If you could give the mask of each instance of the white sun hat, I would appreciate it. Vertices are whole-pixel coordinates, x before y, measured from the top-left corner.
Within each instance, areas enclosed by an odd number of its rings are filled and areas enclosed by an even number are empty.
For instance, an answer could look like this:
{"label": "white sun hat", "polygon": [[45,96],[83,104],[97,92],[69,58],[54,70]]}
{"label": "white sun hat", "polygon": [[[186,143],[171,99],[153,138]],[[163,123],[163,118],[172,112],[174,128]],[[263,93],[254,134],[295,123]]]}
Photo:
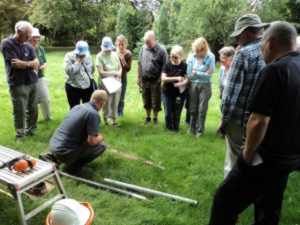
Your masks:
{"label": "white sun hat", "polygon": [[34,27],[32,30],[32,37],[41,37],[41,35],[39,29]]}

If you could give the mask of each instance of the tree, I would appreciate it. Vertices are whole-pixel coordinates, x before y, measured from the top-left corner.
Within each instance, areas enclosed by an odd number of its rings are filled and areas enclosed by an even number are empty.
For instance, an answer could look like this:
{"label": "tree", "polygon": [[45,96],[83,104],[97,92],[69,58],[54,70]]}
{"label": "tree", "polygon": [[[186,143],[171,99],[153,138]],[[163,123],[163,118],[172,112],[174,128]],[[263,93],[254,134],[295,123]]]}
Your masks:
{"label": "tree", "polygon": [[170,39],[169,28],[170,22],[169,24],[170,13],[168,8],[166,2],[164,2],[159,11],[159,15],[156,21],[157,21],[155,26],[158,39],[160,42],[166,45],[170,43]]}
{"label": "tree", "polygon": [[5,35],[12,34],[14,31],[14,26],[16,22],[22,19],[26,19],[27,17],[27,11],[30,5],[24,2],[26,1],[22,0],[1,0],[0,3],[0,19],[1,17],[0,24],[0,38],[2,39]]}
{"label": "tree", "polygon": [[133,50],[134,49],[138,46],[138,43],[141,39],[146,30],[147,30],[151,29],[153,21],[152,13],[148,11],[142,10],[138,10],[132,7],[131,5],[127,4],[122,4],[119,9],[118,13],[116,26],[115,29],[117,35],[121,34],[125,35],[128,40],[129,46],[129,48]]}
{"label": "tree", "polygon": [[53,40],[53,44],[60,44],[58,45],[66,44],[68,45],[79,39],[89,39],[94,43],[98,42],[99,38],[113,30],[116,22],[115,16],[119,1],[115,0],[104,0],[100,1],[82,0],[33,0],[30,19],[37,26],[44,30],[49,38]]}

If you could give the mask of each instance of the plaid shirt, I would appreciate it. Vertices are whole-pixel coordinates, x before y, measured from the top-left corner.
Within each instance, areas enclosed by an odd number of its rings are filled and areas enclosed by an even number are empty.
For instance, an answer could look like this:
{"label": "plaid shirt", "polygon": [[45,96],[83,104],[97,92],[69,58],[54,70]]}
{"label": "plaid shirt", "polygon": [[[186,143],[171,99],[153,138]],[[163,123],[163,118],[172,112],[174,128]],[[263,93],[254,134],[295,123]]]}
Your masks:
{"label": "plaid shirt", "polygon": [[249,117],[249,107],[253,97],[253,93],[261,71],[265,64],[261,51],[260,46],[260,40],[256,40],[247,44],[243,46],[237,51],[235,55],[230,69],[227,75],[226,79],[226,85],[223,93],[222,100],[221,108],[223,116],[223,123],[227,124],[226,123],[230,120],[240,124],[244,126],[247,121]]}

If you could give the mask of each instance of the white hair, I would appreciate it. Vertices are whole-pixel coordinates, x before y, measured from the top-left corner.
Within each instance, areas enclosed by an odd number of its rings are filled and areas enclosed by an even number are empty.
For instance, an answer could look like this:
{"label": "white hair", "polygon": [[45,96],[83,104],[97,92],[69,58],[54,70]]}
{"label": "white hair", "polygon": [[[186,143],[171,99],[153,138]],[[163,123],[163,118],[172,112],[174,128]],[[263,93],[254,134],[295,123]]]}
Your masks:
{"label": "white hair", "polygon": [[173,46],[170,53],[172,54],[170,55],[176,55],[182,58],[183,56],[183,47],[179,46],[181,45],[176,45],[174,46]]}
{"label": "white hair", "polygon": [[149,31],[145,32],[144,37],[144,41],[150,39],[150,38],[154,38],[155,40],[155,32],[152,30],[147,30]]}
{"label": "white hair", "polygon": [[17,33],[19,31],[26,31],[28,29],[32,30],[33,28],[32,24],[27,21],[18,21],[15,25],[15,32]]}

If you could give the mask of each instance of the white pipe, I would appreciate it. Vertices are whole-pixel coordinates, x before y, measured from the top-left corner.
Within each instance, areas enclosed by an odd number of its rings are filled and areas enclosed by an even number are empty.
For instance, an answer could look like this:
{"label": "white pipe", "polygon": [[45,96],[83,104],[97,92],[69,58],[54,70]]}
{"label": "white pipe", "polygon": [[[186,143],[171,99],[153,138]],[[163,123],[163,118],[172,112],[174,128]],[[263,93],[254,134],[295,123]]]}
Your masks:
{"label": "white pipe", "polygon": [[148,200],[145,196],[134,193],[117,188],[113,187],[100,183],[83,178],[68,174],[68,173],[63,172],[59,171],[60,174],[64,176],[72,179],[78,181],[94,186],[100,188],[104,189],[118,193],[126,195],[130,197],[136,198],[140,200],[146,201]]}
{"label": "white pipe", "polygon": [[195,200],[171,194],[162,192],[147,188],[142,187],[135,185],[122,182],[114,180],[107,178],[106,178],[103,180],[107,183],[115,185],[120,187],[125,188],[136,191],[153,195],[160,196],[161,196],[175,200],[188,203],[193,205],[197,205],[199,203]]}

